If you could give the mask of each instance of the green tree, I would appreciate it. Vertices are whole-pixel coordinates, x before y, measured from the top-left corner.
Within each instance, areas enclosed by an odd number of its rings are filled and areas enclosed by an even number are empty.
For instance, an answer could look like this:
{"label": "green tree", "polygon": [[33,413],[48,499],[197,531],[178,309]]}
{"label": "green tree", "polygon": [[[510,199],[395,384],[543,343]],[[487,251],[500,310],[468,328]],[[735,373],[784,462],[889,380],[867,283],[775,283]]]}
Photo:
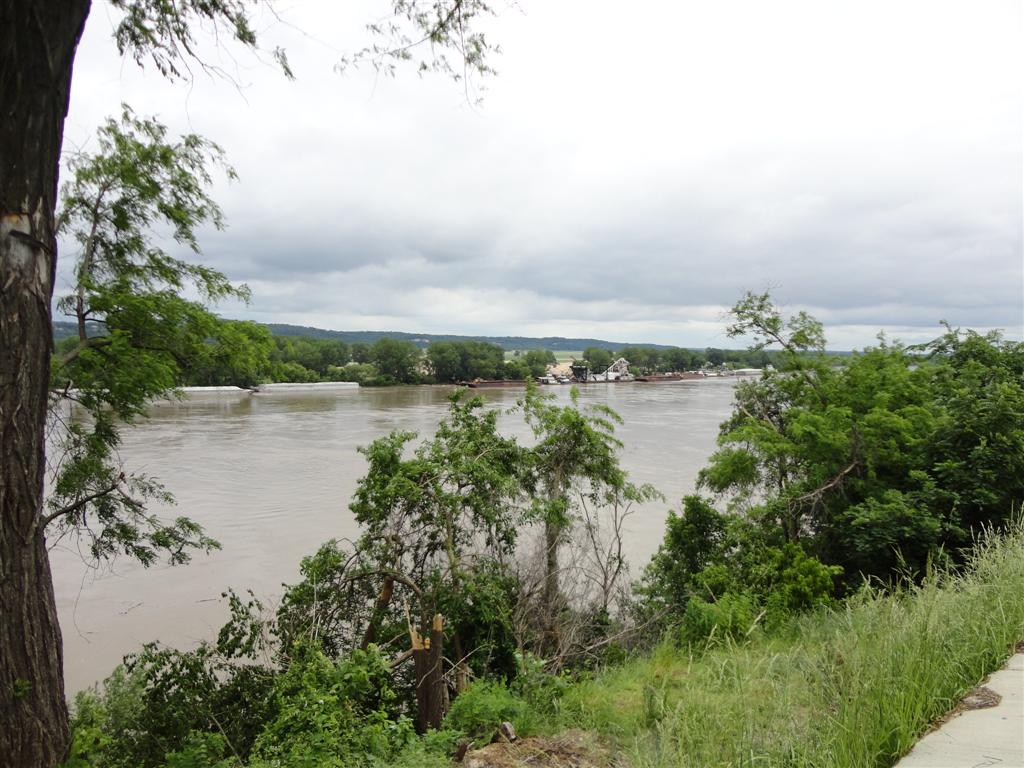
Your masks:
{"label": "green tree", "polygon": [[[329,377],[331,369],[346,365],[351,359],[349,346],[345,342],[338,340],[288,336],[274,336],[273,341],[274,346],[270,356],[273,361],[282,365],[299,366],[315,375],[314,381]],[[288,380],[307,380],[308,374],[299,379],[292,378]],[[279,368],[279,375],[285,370],[296,370]]]}
{"label": "green tree", "polygon": [[439,341],[431,344],[426,351],[427,360],[436,380],[443,383],[455,383],[477,379],[499,379],[504,373],[504,353],[500,346],[483,342],[471,341]]}
{"label": "green tree", "polygon": [[935,369],[934,396],[942,412],[928,446],[925,462],[928,468],[927,501],[933,508],[950,510],[956,530],[954,534],[957,544],[964,546],[971,541],[971,533],[986,525],[1001,524],[1024,503],[1024,343],[1007,341],[997,332],[982,334],[947,327],[947,332],[924,348]]}
{"label": "green tree", "polygon": [[630,364],[631,370],[635,373],[639,373],[644,374],[653,372],[659,369],[661,361],[661,354],[657,349],[642,347],[632,347],[621,350],[618,354],[626,359]]}
{"label": "green tree", "polygon": [[272,367],[270,356],[273,345],[271,334],[267,328],[254,322],[219,320],[215,327],[213,335],[207,338],[196,357],[182,362],[182,384],[193,386],[221,386],[228,385],[251,388],[266,380],[271,375]]}
{"label": "green tree", "polygon": [[613,361],[612,353],[607,349],[596,347],[590,347],[583,351],[583,359],[587,364],[592,372],[599,373],[603,372],[609,368]]}
{"label": "green tree", "polygon": [[421,357],[421,352],[412,342],[385,337],[375,342],[371,348],[372,361],[382,378],[384,383],[416,383],[419,379],[419,373],[418,368]]}
{"label": "green tree", "polygon": [[704,352],[704,358],[710,366],[722,366],[726,361],[727,357],[727,353],[721,349],[711,348],[707,348]]}
{"label": "green tree", "polygon": [[436,381],[443,383],[454,383],[466,380],[466,372],[462,356],[456,342],[439,341],[431,344],[426,351],[427,359]]}
{"label": "green tree", "polygon": [[531,381],[521,404],[525,417],[537,441],[528,454],[529,470],[528,486],[534,495],[534,515],[544,526],[545,575],[542,602],[544,628],[549,646],[558,642],[557,615],[563,606],[559,578],[559,551],[582,502],[598,507],[625,501],[643,501],[659,496],[652,487],[631,485],[619,461],[621,443],[614,435],[614,427],[622,421],[615,411],[602,404],[591,404],[585,409],[579,408],[579,392],[575,386],[570,389],[571,404],[559,407],[551,403],[554,395],[542,393]]}
{"label": "green tree", "polygon": [[[482,398],[466,398],[463,389],[452,394],[449,413],[434,435],[406,458],[406,448],[416,435],[397,431],[362,450],[368,461],[367,474],[360,481],[350,507],[364,530],[358,548],[360,558],[371,563],[369,571],[397,580],[400,586],[414,588],[411,597],[424,619],[436,610],[443,610],[449,621],[455,659],[462,659],[481,650],[480,643],[494,643],[496,633],[506,638],[497,657],[512,667],[511,606],[507,594],[494,605],[485,595],[503,591],[501,584],[525,516],[521,506],[524,453],[515,440],[497,433],[498,410],[485,409]],[[368,621],[380,622],[387,606],[382,603]],[[478,659],[484,664],[496,654],[493,646]],[[381,592],[392,600],[391,586]]]}
{"label": "green tree", "polygon": [[247,288],[233,286],[221,273],[173,258],[153,242],[149,229],[158,223],[170,227],[177,242],[197,253],[196,229],[203,224],[223,225],[220,209],[207,193],[211,166],[224,165],[220,148],[193,134],[171,142],[156,120],[139,118],[126,109],[119,120],[108,120],[98,131],[98,153],[74,156],[69,163],[72,177],[63,189],[60,226],[79,246],[74,291],[58,300],[58,308],[74,318],[79,332],[74,344],[53,363],[53,375],[63,398],[89,414],[89,419],[63,418],[66,406],[57,402],[50,413],[61,422],[60,447],[54,460],[56,478],[43,521],[51,539],[85,532],[91,555],[100,559],[123,551],[148,565],[162,552],[173,562],[186,562],[189,548],[216,546],[195,523],[182,516],[167,524],[146,513],[147,497],[169,498],[150,477],[125,474],[116,459],[120,425],[140,417],[149,401],[173,394],[191,363],[243,369],[250,378],[258,376],[267,359],[251,341],[249,325],[222,322],[201,303],[180,297],[187,286],[208,301],[248,297]]}
{"label": "green tree", "polygon": [[520,358],[530,377],[535,378],[545,375],[547,371],[548,366],[557,363],[555,355],[550,350],[532,349],[526,351]]}
{"label": "green tree", "polygon": [[886,342],[841,360],[825,355],[822,326],[803,312],[785,320],[766,295],[749,295],[736,305],[731,333],[754,338],[754,348],[777,343],[776,370],[759,380],[741,383],[736,390],[736,411],[722,427],[718,450],[700,476],[700,483],[765,523],[776,526],[786,541],[800,544],[808,553],[844,568],[849,579],[862,574],[890,577],[905,568],[921,571],[930,556],[942,550],[955,557],[982,525],[1003,525],[1024,494],[1018,466],[1024,431],[1021,347],[997,336],[949,331],[927,347],[914,350]]}
{"label": "green tree", "polygon": [[663,350],[660,357],[659,369],[668,372],[682,372],[699,368],[703,363],[701,356],[689,350],[681,348],[672,348],[667,350]]}
{"label": "green tree", "polygon": [[695,590],[694,577],[708,567],[721,561],[726,539],[726,517],[717,511],[707,500],[695,495],[684,497],[682,514],[669,511],[664,539],[644,572],[642,593],[657,605],[657,610],[679,613],[685,610],[686,602]]}
{"label": "green tree", "polygon": [[352,361],[359,364],[366,364],[372,362],[372,346],[364,342],[354,342],[351,347],[351,351]]}

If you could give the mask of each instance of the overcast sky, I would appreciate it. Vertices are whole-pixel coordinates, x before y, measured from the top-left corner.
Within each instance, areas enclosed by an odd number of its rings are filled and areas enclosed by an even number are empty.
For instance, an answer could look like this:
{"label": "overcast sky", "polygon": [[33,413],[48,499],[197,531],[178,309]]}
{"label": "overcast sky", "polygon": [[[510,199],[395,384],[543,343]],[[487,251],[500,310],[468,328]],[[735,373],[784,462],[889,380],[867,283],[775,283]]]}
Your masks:
{"label": "overcast sky", "polygon": [[1020,0],[722,0],[639,2],[524,0],[487,24],[503,51],[476,107],[452,81],[403,71],[394,79],[332,71],[341,55],[368,42],[362,26],[384,14],[388,1],[295,0],[278,6],[282,19],[260,18],[263,42],[286,47],[298,80],[287,83],[272,64],[209,47],[205,56],[232,72],[239,85],[199,74],[192,83],[172,83],[119,57],[110,37],[117,14],[96,2],[76,62],[66,145],[89,147],[93,129],[124,100],[142,114],[156,114],[175,131],[196,131],[222,144],[241,179],[217,188],[230,228],[203,236],[203,260],[254,289],[250,307],[222,307],[224,316],[333,328],[503,335],[562,335],[698,346],[736,346],[723,335],[722,311],[745,291],[769,288],[787,309],[808,309],[826,323],[831,348],[869,345],[880,328],[908,343],[933,338],[940,320],[981,329],[999,327],[1019,339],[1024,325],[1022,11]]}

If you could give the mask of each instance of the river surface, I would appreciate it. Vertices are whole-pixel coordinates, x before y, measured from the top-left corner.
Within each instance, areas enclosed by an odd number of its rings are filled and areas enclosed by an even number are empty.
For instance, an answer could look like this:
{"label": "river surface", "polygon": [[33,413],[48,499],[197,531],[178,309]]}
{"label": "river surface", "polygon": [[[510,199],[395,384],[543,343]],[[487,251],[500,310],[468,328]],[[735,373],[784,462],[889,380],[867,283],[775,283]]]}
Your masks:
{"label": "river surface", "polygon": [[[176,498],[176,507],[153,509],[161,515],[187,515],[200,523],[224,548],[209,555],[198,554],[188,566],[144,568],[124,557],[97,569],[86,565],[72,542],[61,542],[51,554],[59,616],[64,638],[65,676],[69,696],[105,677],[124,656],[150,640],[183,649],[214,637],[227,612],[220,595],[227,588],[250,589],[273,605],[282,585],[296,580],[299,561],[329,538],[356,538],[359,530],[347,505],[366,464],[356,449],[397,428],[429,435],[446,411],[449,387],[398,387],[329,392],[208,395],[153,407],[147,419],[124,432],[121,457],[128,469],[156,476]],[[697,473],[713,450],[719,424],[729,415],[734,381],[725,378],[656,384],[589,385],[581,389],[581,403],[600,402],[615,408],[625,421],[615,434],[624,441],[623,463],[635,482],[652,482],[667,498],[638,510],[627,522],[626,554],[636,577],[662,539],[665,516],[693,488]],[[479,390],[491,406],[508,410],[522,394],[521,389]],[[502,415],[501,430],[529,442],[529,433],[520,415]],[[560,401],[568,402],[569,387],[550,387]]]}

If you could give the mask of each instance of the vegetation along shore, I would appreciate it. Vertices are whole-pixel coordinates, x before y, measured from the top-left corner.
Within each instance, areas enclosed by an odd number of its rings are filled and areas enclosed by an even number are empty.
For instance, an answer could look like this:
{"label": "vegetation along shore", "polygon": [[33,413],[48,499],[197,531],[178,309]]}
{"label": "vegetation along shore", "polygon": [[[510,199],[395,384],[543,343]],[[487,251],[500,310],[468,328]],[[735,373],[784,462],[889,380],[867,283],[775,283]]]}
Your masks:
{"label": "vegetation along shore", "polygon": [[497,432],[497,412],[456,389],[446,418],[428,440],[397,431],[364,447],[367,469],[350,504],[364,534],[354,542],[329,541],[302,562],[301,577],[271,606],[243,592],[226,594],[231,618],[215,639],[186,651],[150,644],[128,657],[99,690],[79,694],[74,705],[71,766],[303,766],[495,764],[516,759],[500,733],[511,734],[551,764],[570,753],[579,765],[741,765],[890,766],[1024,637],[1024,536],[1017,506],[1024,495],[1024,347],[998,337],[949,329],[930,344],[911,349],[888,341],[841,359],[827,355],[821,325],[804,313],[785,319],[766,295],[748,294],[733,307],[731,332],[777,348],[774,369],[736,385],[734,409],[693,494],[669,518],[663,543],[637,582],[629,583],[620,551],[630,505],[659,498],[654,486],[634,484],[620,466],[615,413],[605,406],[556,405],[538,388],[529,386],[516,409],[534,433],[528,445]]}

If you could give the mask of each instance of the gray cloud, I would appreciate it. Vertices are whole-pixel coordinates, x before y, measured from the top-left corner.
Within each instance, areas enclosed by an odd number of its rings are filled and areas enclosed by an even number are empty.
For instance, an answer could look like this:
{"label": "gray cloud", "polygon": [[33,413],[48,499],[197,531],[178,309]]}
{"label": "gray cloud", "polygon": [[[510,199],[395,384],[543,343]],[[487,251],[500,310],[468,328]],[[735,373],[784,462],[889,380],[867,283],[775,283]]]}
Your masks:
{"label": "gray cloud", "polygon": [[882,326],[915,341],[935,334],[937,320],[1022,334],[1024,303],[1021,86],[1016,54],[1021,8],[1010,1],[968,7],[958,2],[859,3],[856,8],[792,0],[767,8],[751,0],[738,15],[719,5],[652,3],[629,12],[593,3],[525,4],[523,13],[507,13],[493,24],[506,52],[482,108],[472,109],[452,84],[409,76],[388,80],[330,74],[337,50],[357,46],[366,8],[297,8],[291,21],[303,29],[338,31],[329,48],[268,22],[268,33],[290,49],[301,79],[287,85],[265,66],[244,67],[242,94],[223,83],[197,81],[189,91],[118,63],[108,40],[110,12],[98,5],[81,48],[68,136],[85,143],[91,127],[125,99],[142,112],[157,112],[176,129],[203,131],[223,144],[240,172],[241,183],[217,187],[232,226],[205,238],[204,259],[255,288],[253,306],[231,311],[261,319],[337,327],[509,334],[592,335],[694,345],[725,344],[720,313],[745,289],[772,287],[781,302],[817,312],[838,344],[866,344]]}

